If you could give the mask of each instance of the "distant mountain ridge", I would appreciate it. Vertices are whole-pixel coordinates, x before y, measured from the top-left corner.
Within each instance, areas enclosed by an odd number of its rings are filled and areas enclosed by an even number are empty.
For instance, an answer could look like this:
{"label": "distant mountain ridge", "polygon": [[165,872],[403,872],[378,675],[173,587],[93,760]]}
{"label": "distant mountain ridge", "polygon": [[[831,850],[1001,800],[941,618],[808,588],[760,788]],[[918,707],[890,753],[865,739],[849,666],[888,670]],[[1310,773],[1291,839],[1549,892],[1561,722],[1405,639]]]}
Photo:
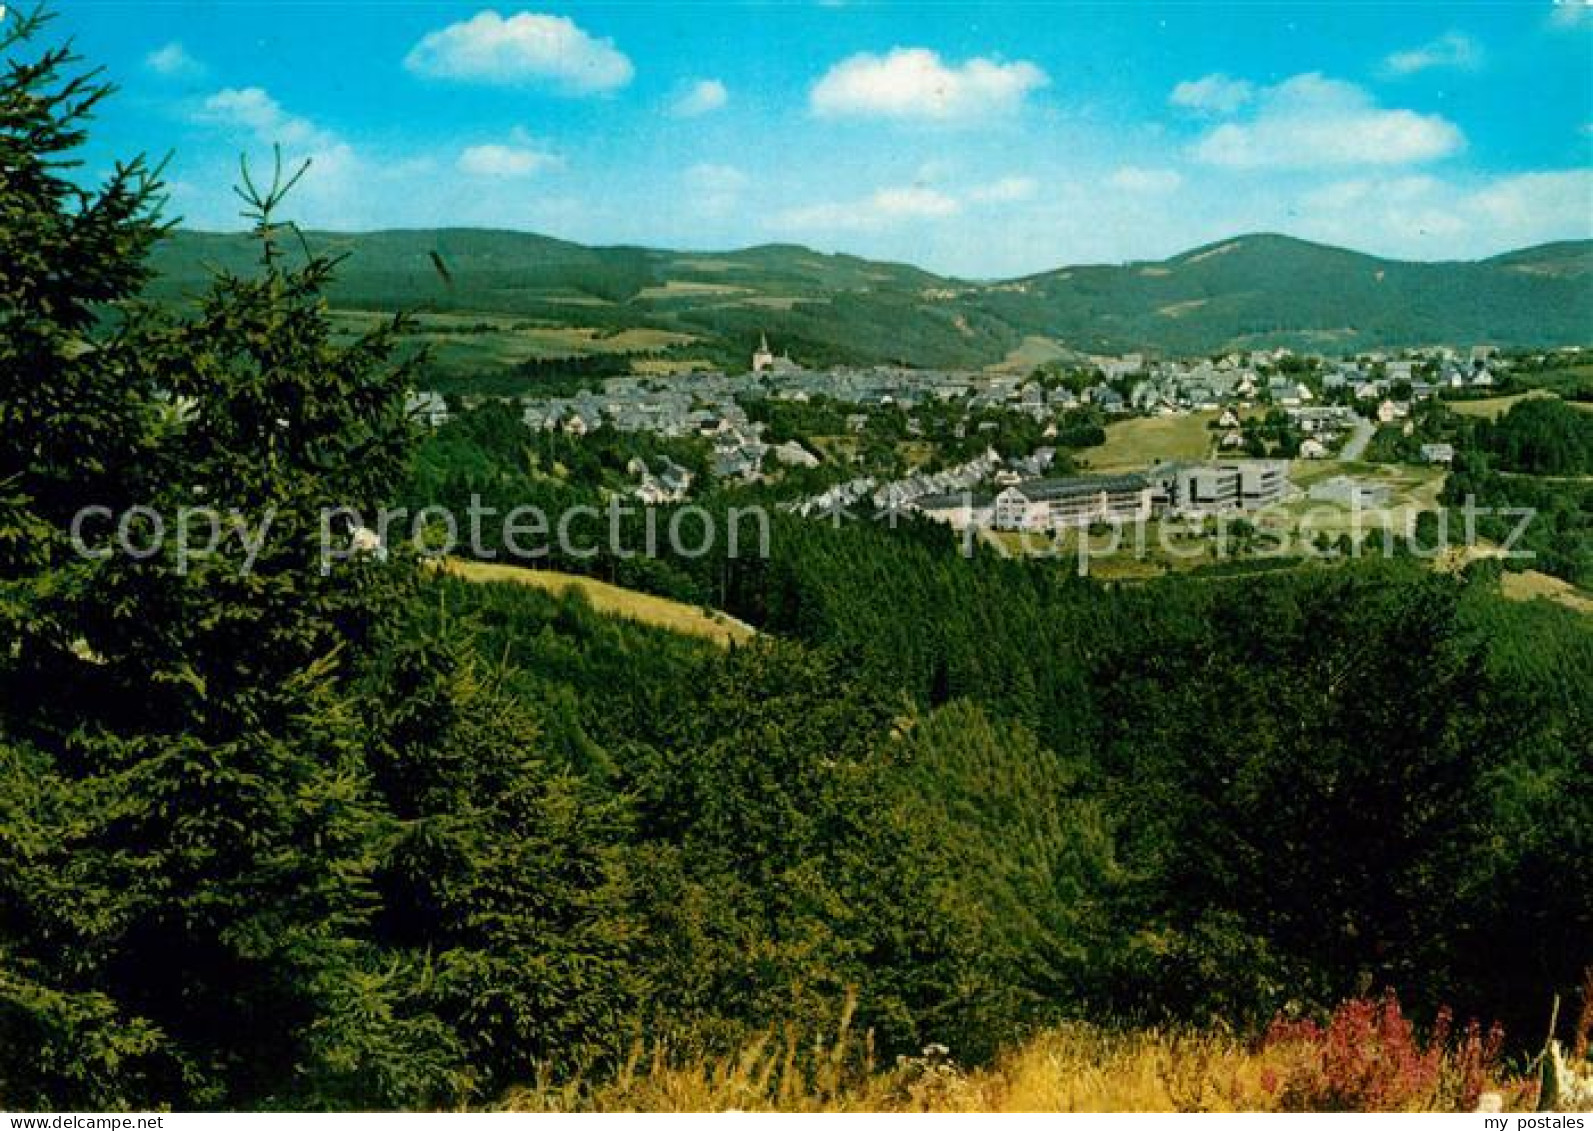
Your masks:
{"label": "distant mountain ridge", "polygon": [[[334,307],[352,311],[418,310],[444,316],[478,315],[501,321],[505,335],[574,326],[590,331],[592,353],[625,331],[647,330],[677,343],[677,352],[723,363],[744,357],[761,332],[799,361],[811,364],[897,362],[926,366],[981,366],[996,362],[1030,339],[1059,351],[1194,354],[1279,346],[1335,352],[1443,343],[1552,346],[1593,340],[1593,241],[1556,242],[1475,261],[1415,262],[1388,259],[1275,234],[1241,235],[1157,261],[1071,266],[1009,280],[972,283],[913,267],[778,243],[725,252],[679,252],[638,247],[592,247],[530,233],[479,229],[436,229],[345,234],[306,232],[310,247],[347,254],[330,298]],[[198,293],[214,268],[248,272],[256,252],[244,235],[177,231],[155,250],[151,298],[177,302]]]}

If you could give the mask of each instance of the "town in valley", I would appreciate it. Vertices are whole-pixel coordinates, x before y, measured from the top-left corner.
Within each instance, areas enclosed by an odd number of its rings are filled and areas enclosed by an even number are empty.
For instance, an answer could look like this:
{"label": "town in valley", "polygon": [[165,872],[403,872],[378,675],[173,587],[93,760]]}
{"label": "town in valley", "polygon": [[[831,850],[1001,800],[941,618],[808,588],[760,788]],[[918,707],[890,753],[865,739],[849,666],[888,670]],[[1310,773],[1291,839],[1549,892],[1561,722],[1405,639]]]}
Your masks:
{"label": "town in valley", "polygon": [[[651,436],[663,450],[631,456],[604,484],[612,494],[650,507],[686,503],[706,489],[761,488],[785,511],[816,519],[933,520],[1002,552],[1047,556],[1088,547],[1106,576],[1133,576],[1235,553],[1264,556],[1267,547],[1355,553],[1368,536],[1412,536],[1419,514],[1436,510],[1444,476],[1457,457],[1453,421],[1500,412],[1533,393],[1533,373],[1574,371],[1587,360],[1578,347],[1533,352],[1464,345],[1332,357],[1277,348],[1194,358],[1158,357],[1142,351],[1108,356],[1078,355],[1031,369],[936,370],[893,366],[809,367],[776,350],[762,334],[743,372],[608,376],[566,395],[501,398],[422,391],[410,395],[410,412],[432,429],[488,403],[516,412],[531,447],[555,448],[605,436]],[[1163,554],[1149,553],[1144,536],[1092,546],[1089,531],[1177,522],[1176,534],[1158,530]]]}

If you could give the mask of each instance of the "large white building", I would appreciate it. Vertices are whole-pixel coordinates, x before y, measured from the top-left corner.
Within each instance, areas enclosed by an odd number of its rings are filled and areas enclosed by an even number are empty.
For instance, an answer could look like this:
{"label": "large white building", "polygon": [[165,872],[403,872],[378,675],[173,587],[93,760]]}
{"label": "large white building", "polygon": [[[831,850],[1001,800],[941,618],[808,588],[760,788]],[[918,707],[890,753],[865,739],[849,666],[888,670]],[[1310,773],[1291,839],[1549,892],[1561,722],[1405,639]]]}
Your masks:
{"label": "large white building", "polygon": [[1238,510],[1255,511],[1282,500],[1289,490],[1288,462],[1279,460],[1245,459],[1204,463],[1169,463],[1160,465],[1151,472],[1156,504],[1173,513],[1196,515]]}
{"label": "large white building", "polygon": [[1141,475],[1122,475],[1033,480],[1008,487],[997,495],[994,502],[994,524],[998,529],[1028,531],[1090,526],[1095,523],[1130,522],[1149,519],[1152,509],[1152,485]]}

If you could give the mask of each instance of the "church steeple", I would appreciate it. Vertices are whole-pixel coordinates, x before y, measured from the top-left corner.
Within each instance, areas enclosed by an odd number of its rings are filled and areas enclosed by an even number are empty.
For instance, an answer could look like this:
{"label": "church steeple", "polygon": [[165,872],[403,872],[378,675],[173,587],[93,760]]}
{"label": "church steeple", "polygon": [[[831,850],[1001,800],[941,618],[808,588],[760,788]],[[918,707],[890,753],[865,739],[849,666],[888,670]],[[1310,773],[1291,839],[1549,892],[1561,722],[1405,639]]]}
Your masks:
{"label": "church steeple", "polygon": [[769,347],[765,333],[760,332],[760,338],[759,347],[752,357],[752,370],[754,374],[759,374],[773,366],[774,357]]}

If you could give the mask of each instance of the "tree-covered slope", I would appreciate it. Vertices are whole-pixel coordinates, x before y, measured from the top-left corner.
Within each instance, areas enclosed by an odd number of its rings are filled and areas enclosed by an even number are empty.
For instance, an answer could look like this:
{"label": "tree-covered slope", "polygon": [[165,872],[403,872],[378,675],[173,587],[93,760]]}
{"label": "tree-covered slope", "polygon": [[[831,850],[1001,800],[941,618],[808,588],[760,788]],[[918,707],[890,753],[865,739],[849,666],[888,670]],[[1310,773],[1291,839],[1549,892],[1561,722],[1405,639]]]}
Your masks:
{"label": "tree-covered slope", "polygon": [[[336,308],[367,311],[410,310],[517,320],[490,330],[510,335],[548,326],[590,329],[598,346],[627,328],[679,333],[678,353],[725,365],[742,360],[762,332],[802,363],[900,362],[928,366],[977,366],[998,360],[1023,337],[1038,334],[1084,352],[1146,349],[1184,354],[1281,345],[1334,352],[1446,342],[1544,346],[1584,341],[1593,304],[1593,243],[1556,243],[1475,262],[1418,263],[1384,259],[1277,235],[1241,236],[1160,261],[1064,268],[1011,282],[975,283],[946,279],[912,267],[776,244],[723,253],[674,252],[631,247],[594,248],[527,233],[466,228],[353,234],[307,233],[309,248],[348,255],[330,297]],[[242,236],[178,231],[156,249],[150,296],[170,302],[198,292],[212,269],[247,267],[249,251]],[[528,352],[557,357],[562,346],[541,343]],[[591,352],[579,342],[566,352]]]}
{"label": "tree-covered slope", "polygon": [[1158,348],[1177,353],[1196,353],[1231,347],[1287,346],[1337,352],[1377,347],[1480,342],[1519,345],[1566,344],[1587,338],[1593,281],[1583,268],[1590,251],[1587,243],[1550,245],[1487,261],[1422,263],[1384,259],[1276,235],[1252,235],[1209,245],[1160,262],[1062,269],[979,295],[977,304],[1013,324],[1084,349]]}

